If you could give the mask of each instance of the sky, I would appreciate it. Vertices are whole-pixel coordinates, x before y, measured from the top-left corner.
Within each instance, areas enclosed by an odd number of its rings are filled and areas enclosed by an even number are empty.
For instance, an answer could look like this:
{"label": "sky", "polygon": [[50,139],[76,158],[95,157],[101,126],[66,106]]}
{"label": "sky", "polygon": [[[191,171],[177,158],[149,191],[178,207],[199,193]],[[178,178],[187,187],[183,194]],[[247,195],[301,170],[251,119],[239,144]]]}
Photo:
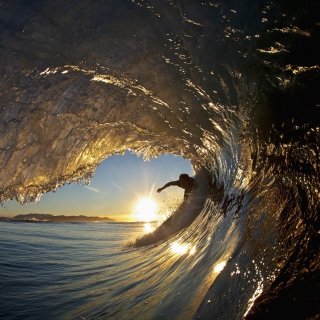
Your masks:
{"label": "sky", "polygon": [[19,214],[38,213],[43,213],[55,215],[79,215],[107,217],[120,221],[136,221],[140,220],[136,215],[137,205],[142,198],[151,197],[156,205],[156,210],[157,220],[162,220],[163,215],[174,210],[183,199],[184,190],[178,187],[174,186],[168,188],[159,193],[155,191],[169,181],[178,180],[180,173],[186,173],[193,177],[194,173],[190,161],[179,156],[170,155],[162,155],[149,161],[144,161],[142,157],[138,157],[134,154],[128,152],[123,156],[119,155],[110,157],[104,160],[97,168],[94,176],[91,180],[88,186],[74,184],[64,185],[55,192],[50,192],[43,195],[38,203],[29,203],[25,205],[21,205],[15,200],[9,202],[5,202],[5,208],[0,208],[0,216],[8,217],[12,217]]}

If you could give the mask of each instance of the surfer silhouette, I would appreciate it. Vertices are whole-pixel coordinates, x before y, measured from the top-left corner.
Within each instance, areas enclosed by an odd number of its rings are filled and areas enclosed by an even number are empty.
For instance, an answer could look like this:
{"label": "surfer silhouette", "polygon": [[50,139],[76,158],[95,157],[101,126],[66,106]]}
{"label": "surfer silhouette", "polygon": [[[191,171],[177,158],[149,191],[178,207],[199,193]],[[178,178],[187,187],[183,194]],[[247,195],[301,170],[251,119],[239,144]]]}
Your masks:
{"label": "surfer silhouette", "polygon": [[195,179],[184,173],[185,174],[180,174],[179,179],[180,180],[169,182],[163,186],[164,187],[158,189],[157,192],[159,193],[164,189],[170,186],[177,186],[184,189],[185,190],[184,195],[184,199],[186,200],[189,196],[191,193],[191,192],[195,185]]}

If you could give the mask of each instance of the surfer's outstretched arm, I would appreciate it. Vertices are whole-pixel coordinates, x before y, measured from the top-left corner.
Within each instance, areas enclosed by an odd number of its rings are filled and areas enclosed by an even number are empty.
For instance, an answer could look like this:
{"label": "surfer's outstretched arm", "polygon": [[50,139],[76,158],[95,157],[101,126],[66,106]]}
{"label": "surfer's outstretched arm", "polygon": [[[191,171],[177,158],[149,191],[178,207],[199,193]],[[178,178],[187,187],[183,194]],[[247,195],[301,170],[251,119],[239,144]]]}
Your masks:
{"label": "surfer's outstretched arm", "polygon": [[163,186],[164,187],[158,189],[157,192],[159,193],[164,189],[170,186],[180,186],[180,182],[178,179],[177,181],[173,181],[169,182]]}

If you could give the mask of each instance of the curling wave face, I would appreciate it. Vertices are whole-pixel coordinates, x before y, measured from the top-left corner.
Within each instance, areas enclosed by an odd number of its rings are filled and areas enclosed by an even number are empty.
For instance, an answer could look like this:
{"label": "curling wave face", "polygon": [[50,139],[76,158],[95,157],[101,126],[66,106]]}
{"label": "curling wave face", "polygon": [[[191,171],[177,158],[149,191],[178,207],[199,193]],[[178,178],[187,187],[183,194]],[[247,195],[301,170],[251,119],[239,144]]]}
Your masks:
{"label": "curling wave face", "polygon": [[[83,178],[87,172],[90,177],[94,169],[105,157],[131,149],[147,157],[153,157],[163,153],[175,153],[189,158],[194,162],[212,162],[212,157],[224,144],[232,129],[236,130],[238,118],[235,103],[226,103],[238,98],[229,91],[235,91],[234,83],[240,75],[232,75],[230,70],[224,70],[225,78],[215,68],[226,69],[215,55],[220,52],[221,44],[211,44],[208,38],[213,36],[212,31],[201,24],[207,23],[208,16],[201,17],[202,23],[196,23],[187,19],[180,5],[164,4],[158,9],[167,10],[159,17],[156,9],[140,8],[134,3],[88,5],[85,1],[75,8],[69,3],[63,11],[59,10],[61,3],[57,1],[51,4],[37,4],[14,6],[3,4],[10,15],[26,10],[26,17],[13,26],[6,25],[2,32],[5,37],[2,64],[2,94],[3,108],[1,116],[2,130],[1,148],[3,169],[1,200],[7,200],[16,197],[19,203],[37,199],[40,192],[53,190],[63,182]],[[218,10],[204,6],[203,11],[219,16]]]}
{"label": "curling wave face", "polygon": [[[296,299],[308,304],[311,315],[318,312],[311,298],[303,298],[295,291],[300,286],[307,288],[319,277],[318,269],[319,191],[319,99],[316,92],[320,82],[318,61],[305,52],[313,51],[313,57],[319,56],[319,46],[316,42],[320,27],[316,16],[318,5],[315,1],[304,5],[295,2],[288,7],[282,2],[275,4],[247,1],[237,4],[190,1],[99,1],[57,1],[1,2],[1,63],[0,164],[0,200],[5,201],[15,199],[21,203],[40,200],[41,195],[71,181],[89,182],[97,166],[104,158],[130,150],[147,158],[166,153],[181,155],[190,159],[196,171],[206,170],[207,188],[201,215],[208,225],[215,214],[238,219],[242,227],[239,243],[249,243],[248,247],[236,250],[240,256],[247,252],[250,257],[267,258],[270,269],[279,270],[264,286],[265,290],[251,314],[257,316],[268,305],[271,313],[278,299],[289,305],[291,300],[281,293],[290,291]],[[201,314],[212,314],[215,304],[198,309]],[[201,223],[197,223],[198,233],[201,233]],[[301,11],[309,13],[307,20]],[[300,252],[296,247],[297,241],[300,245]]]}

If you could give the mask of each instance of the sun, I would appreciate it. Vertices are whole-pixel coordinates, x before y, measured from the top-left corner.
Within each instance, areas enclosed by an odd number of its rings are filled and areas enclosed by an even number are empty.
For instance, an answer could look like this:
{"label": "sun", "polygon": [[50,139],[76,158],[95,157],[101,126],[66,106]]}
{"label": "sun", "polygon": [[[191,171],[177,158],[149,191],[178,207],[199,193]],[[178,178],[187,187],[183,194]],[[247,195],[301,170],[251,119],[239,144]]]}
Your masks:
{"label": "sun", "polygon": [[135,218],[139,221],[149,222],[152,221],[157,220],[157,216],[156,211],[157,206],[153,199],[151,198],[144,198],[140,199],[135,208],[134,213]]}

